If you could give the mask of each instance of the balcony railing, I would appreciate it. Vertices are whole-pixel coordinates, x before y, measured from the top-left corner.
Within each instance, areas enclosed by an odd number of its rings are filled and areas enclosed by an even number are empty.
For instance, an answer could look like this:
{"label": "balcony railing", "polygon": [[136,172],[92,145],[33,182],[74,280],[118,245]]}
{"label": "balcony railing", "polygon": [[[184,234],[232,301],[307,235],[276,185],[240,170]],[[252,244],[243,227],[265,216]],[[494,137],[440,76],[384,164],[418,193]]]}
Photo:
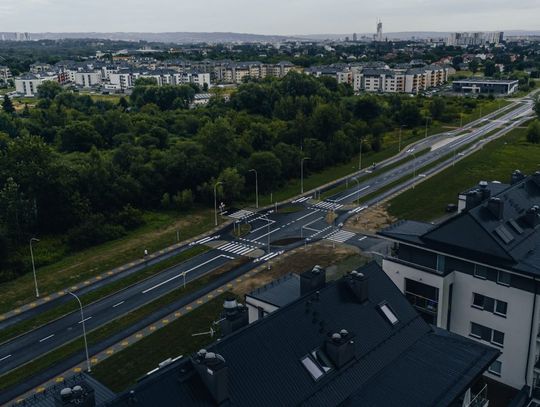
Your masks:
{"label": "balcony railing", "polygon": [[433,299],[428,298],[405,290],[405,296],[414,307],[420,310],[436,315],[438,310],[438,301]]}
{"label": "balcony railing", "polygon": [[487,383],[475,396],[471,398],[471,400],[467,406],[465,407],[484,407],[488,406],[489,401],[487,398]]}

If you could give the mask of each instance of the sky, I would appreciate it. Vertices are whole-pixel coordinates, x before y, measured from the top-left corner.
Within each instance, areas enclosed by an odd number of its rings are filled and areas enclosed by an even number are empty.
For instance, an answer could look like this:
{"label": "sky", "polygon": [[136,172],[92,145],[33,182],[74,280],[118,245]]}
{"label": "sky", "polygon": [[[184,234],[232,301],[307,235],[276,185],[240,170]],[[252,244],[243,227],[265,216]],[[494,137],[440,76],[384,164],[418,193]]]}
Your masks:
{"label": "sky", "polygon": [[198,32],[233,32],[286,35],[328,33],[370,33],[374,31],[377,18],[382,18],[384,32],[413,31],[427,31],[508,30],[513,29],[540,30],[540,0],[330,0],[87,0],[0,0],[0,31],[41,32],[161,32],[181,31]]}

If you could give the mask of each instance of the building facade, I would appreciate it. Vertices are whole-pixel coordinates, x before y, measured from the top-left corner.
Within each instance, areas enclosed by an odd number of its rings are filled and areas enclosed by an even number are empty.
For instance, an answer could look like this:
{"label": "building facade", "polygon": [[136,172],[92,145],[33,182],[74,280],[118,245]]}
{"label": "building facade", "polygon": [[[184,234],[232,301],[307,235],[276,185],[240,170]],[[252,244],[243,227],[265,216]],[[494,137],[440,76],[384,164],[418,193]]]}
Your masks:
{"label": "building facade", "polygon": [[511,184],[481,182],[477,187],[463,193],[459,197],[459,214],[438,225],[404,220],[382,231],[381,235],[395,243],[394,252],[383,259],[383,269],[427,321],[439,327],[500,349],[502,354],[490,367],[485,375],[516,389],[530,386],[530,395],[540,401],[540,282],[540,206],[540,172],[527,178],[515,171]]}

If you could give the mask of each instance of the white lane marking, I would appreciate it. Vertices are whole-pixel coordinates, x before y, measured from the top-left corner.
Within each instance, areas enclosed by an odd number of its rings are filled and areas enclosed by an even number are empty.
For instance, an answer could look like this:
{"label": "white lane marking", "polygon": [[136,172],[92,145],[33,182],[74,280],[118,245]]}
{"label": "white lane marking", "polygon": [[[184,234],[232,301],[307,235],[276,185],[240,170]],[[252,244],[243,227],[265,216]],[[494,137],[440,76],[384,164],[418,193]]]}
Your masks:
{"label": "white lane marking", "polygon": [[313,214],[318,212],[319,211],[315,210],[295,220],[297,221],[301,220],[307,217],[312,215]]}
{"label": "white lane marking", "polygon": [[262,226],[251,231],[250,233],[254,233],[264,228],[266,228],[270,225],[274,224],[276,222],[273,220],[261,218],[264,220],[268,222],[268,223]]}
{"label": "white lane marking", "polygon": [[78,322],[78,324],[82,324],[80,323],[85,322],[88,320],[92,318],[92,316],[86,318],[85,319]]}
{"label": "white lane marking", "polygon": [[1,358],[0,357],[0,362],[5,360],[11,357],[12,356],[11,354],[6,356],[5,356]]}
{"label": "white lane marking", "polygon": [[47,340],[48,339],[49,339],[55,335],[56,334],[52,334],[48,336],[39,340],[39,342],[42,342]]}
{"label": "white lane marking", "polygon": [[126,301],[122,301],[112,306],[114,308],[124,303]]}
{"label": "white lane marking", "polygon": [[366,239],[367,237],[368,236],[364,236],[360,238],[359,237],[359,241],[362,241]]}
{"label": "white lane marking", "polygon": [[229,256],[223,255],[219,255],[190,269],[170,278],[147,289],[141,292],[144,294],[151,291],[180,277],[207,264],[216,260],[222,257],[228,258],[229,259],[233,259]]}
{"label": "white lane marking", "polygon": [[348,212],[349,214],[358,213],[368,208],[368,206],[360,206],[358,207],[353,209]]}
{"label": "white lane marking", "polygon": [[337,202],[341,201],[347,198],[365,190],[371,187],[369,185],[362,188],[358,189],[351,193],[345,196],[338,199],[336,199],[336,203]]}

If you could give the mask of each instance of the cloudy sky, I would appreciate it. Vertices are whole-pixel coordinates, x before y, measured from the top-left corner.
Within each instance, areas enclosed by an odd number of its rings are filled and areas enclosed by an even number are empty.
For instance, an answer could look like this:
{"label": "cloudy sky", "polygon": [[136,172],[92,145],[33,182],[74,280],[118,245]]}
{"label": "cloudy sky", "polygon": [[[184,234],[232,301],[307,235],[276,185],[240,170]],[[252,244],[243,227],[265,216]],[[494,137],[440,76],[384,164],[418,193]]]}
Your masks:
{"label": "cloudy sky", "polygon": [[131,31],[148,32],[183,31],[207,32],[224,31],[269,34],[296,34],[373,32],[377,17],[383,19],[384,31],[426,31],[540,29],[540,0],[310,0],[75,0],[0,0],[0,31],[47,32]]}

